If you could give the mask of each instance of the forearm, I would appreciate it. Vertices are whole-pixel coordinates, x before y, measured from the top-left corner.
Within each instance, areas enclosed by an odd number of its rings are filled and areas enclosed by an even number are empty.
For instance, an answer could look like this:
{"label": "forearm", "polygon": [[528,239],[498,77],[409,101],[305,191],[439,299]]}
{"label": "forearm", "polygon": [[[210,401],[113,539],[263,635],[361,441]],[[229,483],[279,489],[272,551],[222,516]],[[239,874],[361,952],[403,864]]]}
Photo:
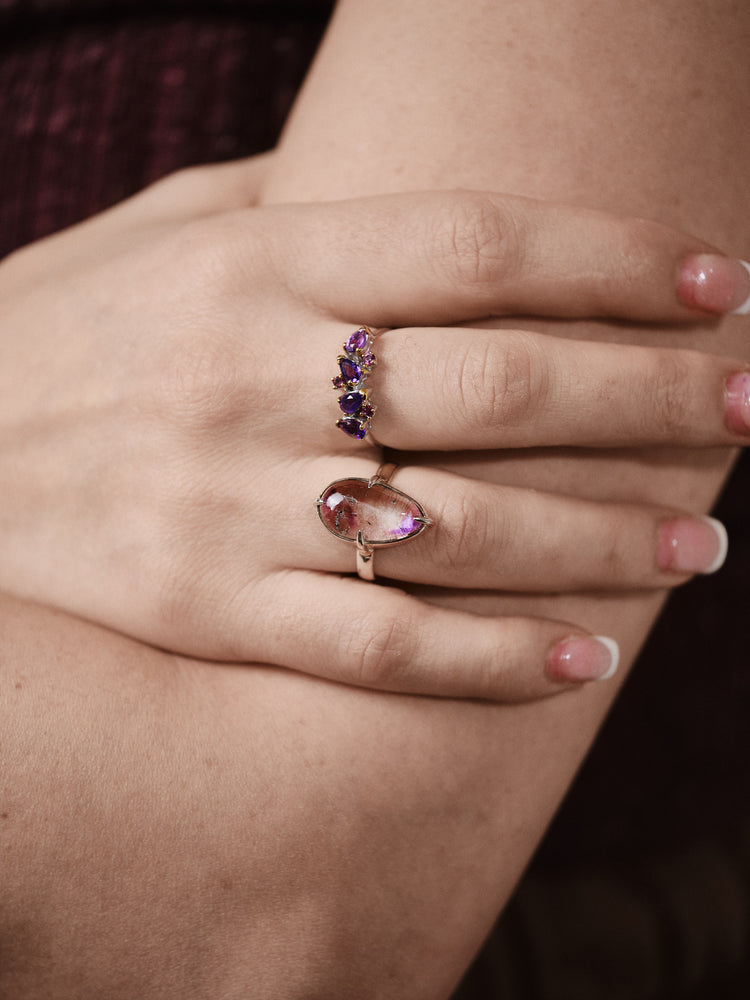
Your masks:
{"label": "forearm", "polygon": [[744,167],[749,150],[746,52],[750,17],[745,5],[725,0],[708,8],[694,0],[627,4],[572,1],[561,6],[542,0],[461,5],[457,0],[369,3],[364,0],[344,0],[292,115],[266,188],[266,198],[331,196],[444,185],[509,190],[536,197],[572,200],[634,214],[654,215],[712,239],[740,243],[747,238],[742,209],[748,198]]}

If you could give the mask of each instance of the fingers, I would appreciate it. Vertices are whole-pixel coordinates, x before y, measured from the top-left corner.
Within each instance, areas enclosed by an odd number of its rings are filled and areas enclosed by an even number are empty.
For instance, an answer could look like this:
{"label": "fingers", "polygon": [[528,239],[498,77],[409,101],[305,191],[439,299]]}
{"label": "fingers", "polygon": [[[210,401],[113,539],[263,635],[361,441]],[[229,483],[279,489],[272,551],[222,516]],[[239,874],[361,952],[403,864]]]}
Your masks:
{"label": "fingers", "polygon": [[[584,681],[611,677],[617,666],[617,644],[562,623],[520,618],[489,618],[432,606],[395,589],[379,587],[356,580],[298,571],[269,581],[261,588],[254,588],[253,602],[239,612],[248,614],[241,630],[251,638],[252,657],[343,683],[386,691],[460,698],[481,698],[502,701],[525,701],[556,694]],[[259,604],[273,607],[274,629],[258,629],[257,640],[248,627]]]}
{"label": "fingers", "polygon": [[394,195],[319,205],[275,206],[264,210],[270,238],[275,242],[274,256],[285,263],[296,293],[332,315],[380,327],[437,324],[501,314],[553,315],[560,317],[614,316],[632,320],[684,320],[706,312],[744,311],[750,301],[750,268],[738,261],[723,257],[696,239],[655,223],[588,210],[489,193],[451,191]]}
{"label": "fingers", "polygon": [[[378,577],[438,586],[544,593],[672,587],[696,573],[714,572],[723,563],[727,547],[726,532],[718,522],[643,505],[598,503],[533,491],[493,485],[425,468],[398,468],[390,485],[418,502],[433,523],[407,542],[375,549],[375,572]],[[402,497],[374,489],[361,496],[343,486],[326,500],[322,518],[329,530],[339,529],[354,540],[360,529],[366,542],[398,537],[412,510]],[[355,568],[355,547],[321,532],[307,549],[314,567],[352,573]]]}
{"label": "fingers", "polygon": [[372,428],[381,444],[402,450],[456,450],[569,445],[603,447],[673,444],[696,446],[743,443],[750,431],[750,377],[744,364],[694,351],[637,347],[569,340],[521,331],[424,329],[386,331],[376,341],[378,365],[367,382],[378,411]]}

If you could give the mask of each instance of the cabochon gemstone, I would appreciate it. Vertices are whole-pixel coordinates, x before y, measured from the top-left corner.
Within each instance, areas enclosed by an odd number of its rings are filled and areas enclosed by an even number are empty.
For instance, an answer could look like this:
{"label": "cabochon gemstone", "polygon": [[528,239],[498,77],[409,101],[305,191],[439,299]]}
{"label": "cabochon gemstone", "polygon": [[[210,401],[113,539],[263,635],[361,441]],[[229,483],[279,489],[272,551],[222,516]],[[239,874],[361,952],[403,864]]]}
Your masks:
{"label": "cabochon gemstone", "polygon": [[330,531],[345,540],[356,542],[358,532],[362,531],[365,543],[372,545],[384,545],[413,537],[425,528],[425,524],[416,519],[425,517],[424,512],[416,501],[387,484],[381,483],[370,484],[365,479],[345,479],[331,484],[322,495],[318,508],[319,517]]}
{"label": "cabochon gemstone", "polygon": [[364,393],[357,391],[353,391],[341,396],[339,402],[340,409],[345,413],[351,415],[357,413],[366,401],[366,397]]}
{"label": "cabochon gemstone", "polygon": [[357,351],[363,351],[367,345],[368,341],[368,332],[363,328],[361,328],[352,333],[344,346],[344,350],[349,353],[353,353]]}

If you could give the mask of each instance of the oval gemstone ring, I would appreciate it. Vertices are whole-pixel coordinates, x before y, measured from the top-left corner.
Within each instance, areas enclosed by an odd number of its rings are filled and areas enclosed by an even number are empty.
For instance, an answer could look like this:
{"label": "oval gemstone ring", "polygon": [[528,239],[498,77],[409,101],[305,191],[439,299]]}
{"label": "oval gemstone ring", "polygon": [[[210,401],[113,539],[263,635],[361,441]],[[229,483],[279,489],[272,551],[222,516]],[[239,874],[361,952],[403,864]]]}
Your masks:
{"label": "oval gemstone ring", "polygon": [[360,578],[370,581],[375,580],[374,561],[375,549],[412,539],[433,523],[416,500],[392,486],[389,481],[398,467],[395,463],[387,463],[380,466],[371,479],[353,478],[336,480],[326,488],[316,502],[319,517],[326,528],[339,539],[356,544],[356,571]]}
{"label": "oval gemstone ring", "polygon": [[364,439],[368,432],[375,409],[369,397],[369,391],[366,384],[368,376],[375,366],[376,360],[371,348],[376,335],[368,326],[361,326],[354,331],[343,346],[344,354],[338,357],[339,374],[331,380],[335,391],[343,391],[338,400],[339,407],[343,414],[336,424],[344,433],[359,440]]}

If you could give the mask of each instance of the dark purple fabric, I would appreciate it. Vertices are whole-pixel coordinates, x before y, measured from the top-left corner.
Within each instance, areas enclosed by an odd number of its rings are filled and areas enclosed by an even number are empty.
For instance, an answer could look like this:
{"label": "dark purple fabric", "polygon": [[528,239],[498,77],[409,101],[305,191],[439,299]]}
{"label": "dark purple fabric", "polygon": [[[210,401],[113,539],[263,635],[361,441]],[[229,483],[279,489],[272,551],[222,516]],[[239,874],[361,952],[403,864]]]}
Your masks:
{"label": "dark purple fabric", "polygon": [[[274,143],[323,28],[326,8],[317,3],[281,5],[272,19],[266,5],[227,0],[218,4],[203,4],[201,13],[191,13],[191,5],[178,2],[69,3],[65,0],[0,0],[7,17],[24,14],[22,31],[5,30],[0,36],[0,181],[0,257],[15,247],[94,213],[180,166],[232,158],[269,149]],[[75,18],[52,18],[46,11],[62,12],[75,8]],[[28,12],[40,8],[46,13],[29,19]]]}

